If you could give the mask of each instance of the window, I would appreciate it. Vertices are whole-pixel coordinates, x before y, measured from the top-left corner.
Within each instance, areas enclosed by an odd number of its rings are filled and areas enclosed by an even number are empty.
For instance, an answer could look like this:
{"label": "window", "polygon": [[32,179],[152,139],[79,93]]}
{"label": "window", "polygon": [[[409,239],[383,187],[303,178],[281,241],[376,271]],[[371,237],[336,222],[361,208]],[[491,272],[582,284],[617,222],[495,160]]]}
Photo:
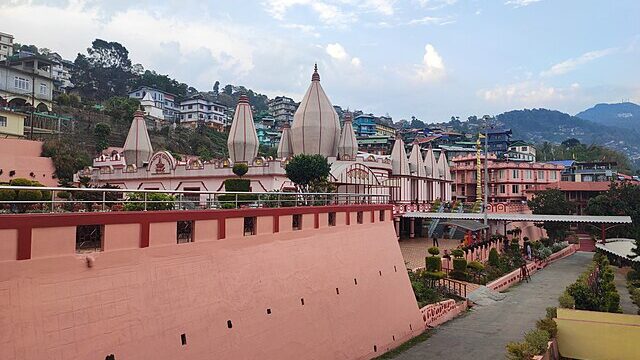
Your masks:
{"label": "window", "polygon": [[256,233],[256,217],[245,217],[244,220],[244,236],[255,235]]}
{"label": "window", "polygon": [[505,174],[505,170],[499,170],[498,173],[498,179],[503,179]]}
{"label": "window", "polygon": [[357,214],[357,223],[359,224],[363,224],[363,213],[362,211],[358,211]]}
{"label": "window", "polygon": [[294,214],[292,217],[292,229],[295,230],[301,230],[302,228],[302,214]]}
{"label": "window", "polygon": [[140,95],[141,97],[140,92],[136,92],[135,95],[136,97],[140,97]]}
{"label": "window", "polygon": [[501,194],[505,194],[506,192],[506,186],[504,184],[500,184],[502,185],[499,185],[499,193]]}
{"label": "window", "polygon": [[79,253],[102,251],[102,243],[104,231],[104,225],[80,225],[76,227],[76,252]]}
{"label": "window", "polygon": [[515,179],[519,178],[519,170],[515,169],[513,169],[512,172],[512,178]]}
{"label": "window", "polygon": [[336,226],[336,212],[329,212],[328,215],[328,226]]}
{"label": "window", "polygon": [[204,109],[204,105],[200,104],[199,107],[202,111]]}
{"label": "window", "polygon": [[190,119],[192,118],[192,114],[189,114],[187,115],[189,120]]}
{"label": "window", "polygon": [[192,110],[190,109],[192,109],[192,105],[190,103],[188,106],[188,109]]}
{"label": "window", "polygon": [[7,117],[1,116],[0,117],[0,127],[6,127],[7,125]]}
{"label": "window", "polygon": [[47,84],[41,83],[40,86],[40,94],[43,95],[48,95],[48,88]]}
{"label": "window", "polygon": [[545,176],[544,178],[544,171],[542,170],[538,170],[538,174],[537,176],[539,180],[544,180]]}
{"label": "window", "polygon": [[30,84],[29,80],[21,77],[16,76],[14,80],[14,87],[18,89],[25,90],[29,90],[29,84]]}
{"label": "window", "polygon": [[194,221],[177,221],[177,243],[179,244],[193,242],[193,225]]}
{"label": "window", "polygon": [[557,173],[556,171],[552,171],[551,173],[550,171],[550,179],[553,180],[557,180]]}
{"label": "window", "polygon": [[518,194],[519,192],[519,185],[512,185],[512,194]]}
{"label": "window", "polygon": [[525,179],[531,179],[532,177],[532,171],[530,170],[524,170]]}

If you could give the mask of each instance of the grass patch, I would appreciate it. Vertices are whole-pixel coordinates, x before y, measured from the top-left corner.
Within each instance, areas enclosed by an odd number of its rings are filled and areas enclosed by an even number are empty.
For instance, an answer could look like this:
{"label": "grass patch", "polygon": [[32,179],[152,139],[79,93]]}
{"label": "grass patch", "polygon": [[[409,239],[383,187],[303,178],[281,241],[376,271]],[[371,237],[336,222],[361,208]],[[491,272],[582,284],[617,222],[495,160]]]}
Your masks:
{"label": "grass patch", "polygon": [[422,333],[403,343],[399,346],[391,350],[380,356],[373,359],[374,360],[379,360],[392,359],[411,348],[416,345],[428,339],[435,331],[428,329]]}

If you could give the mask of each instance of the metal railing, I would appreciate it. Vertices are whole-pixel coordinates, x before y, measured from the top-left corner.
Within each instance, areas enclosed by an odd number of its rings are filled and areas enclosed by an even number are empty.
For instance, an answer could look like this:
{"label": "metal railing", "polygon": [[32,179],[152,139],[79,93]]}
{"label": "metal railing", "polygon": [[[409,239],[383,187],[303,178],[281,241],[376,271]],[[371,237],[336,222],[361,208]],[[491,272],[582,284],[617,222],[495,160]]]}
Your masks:
{"label": "metal railing", "polygon": [[437,285],[439,287],[446,293],[457,296],[463,298],[467,298],[467,286],[465,283],[458,281],[446,278],[438,280]]}
{"label": "metal railing", "polygon": [[99,188],[32,187],[28,186],[0,186],[0,213],[47,212],[134,211],[161,210],[229,209],[240,208],[254,208],[364,204],[389,204],[389,195],[381,194],[333,193],[256,192],[232,192],[173,190],[142,190]]}

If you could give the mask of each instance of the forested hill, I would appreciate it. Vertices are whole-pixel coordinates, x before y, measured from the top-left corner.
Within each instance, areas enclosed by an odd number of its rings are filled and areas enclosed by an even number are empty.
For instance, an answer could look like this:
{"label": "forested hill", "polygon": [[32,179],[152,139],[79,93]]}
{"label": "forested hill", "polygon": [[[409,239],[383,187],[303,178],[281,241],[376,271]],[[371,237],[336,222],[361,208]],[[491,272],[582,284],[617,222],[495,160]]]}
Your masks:
{"label": "forested hill", "polygon": [[631,129],[636,129],[640,128],[640,105],[629,102],[622,102],[624,103],[606,104],[598,104],[591,108],[576,114],[576,117],[605,125],[614,126]]}
{"label": "forested hill", "polygon": [[509,128],[513,131],[513,138],[521,139],[535,143],[550,142],[559,143],[570,138],[578,139],[581,143],[602,145],[625,154],[637,165],[640,158],[640,131],[635,129],[627,129],[599,124],[557,111],[544,109],[526,109],[506,112],[497,116],[498,123],[504,127]]}

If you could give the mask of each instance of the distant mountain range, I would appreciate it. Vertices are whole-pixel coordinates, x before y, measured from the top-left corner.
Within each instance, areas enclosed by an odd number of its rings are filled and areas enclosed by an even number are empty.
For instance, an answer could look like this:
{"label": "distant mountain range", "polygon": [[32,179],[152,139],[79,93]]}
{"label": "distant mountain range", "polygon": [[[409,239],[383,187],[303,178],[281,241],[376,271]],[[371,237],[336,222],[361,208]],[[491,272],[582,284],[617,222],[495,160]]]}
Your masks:
{"label": "distant mountain range", "polygon": [[[525,109],[505,112],[496,117],[497,127],[510,128],[513,133],[512,139],[519,139],[538,144],[544,142],[559,143],[570,138],[575,138],[586,144],[597,144],[618,151],[627,155],[635,167],[640,167],[640,126],[628,127],[622,127],[623,123],[617,122],[613,125],[607,124],[607,116],[601,115],[598,122],[570,115],[559,111],[544,109]],[[628,119],[635,118],[640,120],[640,113],[636,113],[640,106],[630,103],[606,105],[607,111],[600,111],[604,106],[598,105],[579,114],[594,114],[594,108],[597,114],[609,114],[614,112],[611,106],[619,109],[614,113],[619,114],[628,112],[632,114]],[[445,124],[461,132],[470,133],[476,132],[483,128],[484,120],[473,117],[467,121],[453,120]],[[623,113],[618,110],[624,109]],[[625,105],[619,107],[614,105]]]}
{"label": "distant mountain range", "polygon": [[576,114],[576,117],[583,119],[592,121],[600,124],[636,130],[640,125],[640,105],[629,102],[622,102],[624,103],[606,104],[598,104],[591,108]]}

